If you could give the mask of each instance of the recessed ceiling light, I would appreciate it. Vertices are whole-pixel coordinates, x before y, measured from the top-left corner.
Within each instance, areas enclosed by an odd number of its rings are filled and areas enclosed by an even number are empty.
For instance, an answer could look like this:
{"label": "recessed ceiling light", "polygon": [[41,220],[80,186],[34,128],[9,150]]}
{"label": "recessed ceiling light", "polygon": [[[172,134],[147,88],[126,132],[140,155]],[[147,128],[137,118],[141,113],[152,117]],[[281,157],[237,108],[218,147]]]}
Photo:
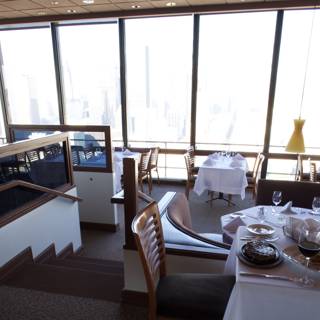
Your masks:
{"label": "recessed ceiling light", "polygon": [[37,11],[37,15],[46,15],[47,13],[43,11],[39,11],[38,13]]}
{"label": "recessed ceiling light", "polygon": [[136,9],[141,8],[141,6],[139,5],[132,5],[131,8]]}
{"label": "recessed ceiling light", "polygon": [[94,2],[94,0],[83,0],[82,2],[86,4],[93,4]]}
{"label": "recessed ceiling light", "polygon": [[170,2],[166,3],[166,5],[167,6],[171,7],[176,6],[176,3],[174,2]]}
{"label": "recessed ceiling light", "polygon": [[77,11],[73,9],[69,9],[68,8],[67,13],[76,13]]}
{"label": "recessed ceiling light", "polygon": [[58,5],[60,3],[57,1],[53,1],[52,0],[51,5]]}

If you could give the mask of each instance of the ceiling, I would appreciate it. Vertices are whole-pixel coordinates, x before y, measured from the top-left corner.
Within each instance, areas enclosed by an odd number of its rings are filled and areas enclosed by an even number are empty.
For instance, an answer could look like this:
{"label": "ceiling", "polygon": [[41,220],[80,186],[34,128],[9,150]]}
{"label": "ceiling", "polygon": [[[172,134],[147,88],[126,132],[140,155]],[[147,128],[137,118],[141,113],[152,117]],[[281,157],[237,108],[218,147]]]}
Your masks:
{"label": "ceiling", "polygon": [[[64,15],[68,16],[72,15],[96,13],[109,12],[114,12],[116,17],[116,12],[127,11],[135,11],[145,9],[166,8],[170,7],[166,4],[171,0],[136,0],[131,1],[127,0],[95,0],[93,3],[87,4],[82,0],[0,0],[0,20],[13,19],[17,18],[19,19],[36,17],[41,18]],[[190,7],[202,5],[246,3],[253,2],[265,2],[278,1],[276,0],[172,0],[175,4],[174,7]],[[93,0],[86,0],[89,2]]]}

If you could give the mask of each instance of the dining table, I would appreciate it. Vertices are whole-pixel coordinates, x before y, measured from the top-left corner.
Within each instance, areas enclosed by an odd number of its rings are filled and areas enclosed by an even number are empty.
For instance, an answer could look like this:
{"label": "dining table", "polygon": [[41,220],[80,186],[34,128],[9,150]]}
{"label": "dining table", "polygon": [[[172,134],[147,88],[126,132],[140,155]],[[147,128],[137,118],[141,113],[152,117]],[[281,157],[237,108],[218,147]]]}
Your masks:
{"label": "dining table", "polygon": [[[320,269],[312,270],[306,267],[302,262],[292,258],[288,253],[298,251],[297,242],[283,233],[283,227],[288,217],[293,216],[297,219],[303,220],[312,218],[320,222],[319,216],[312,215],[310,209],[296,208],[296,213],[288,214],[280,214],[281,207],[277,208],[278,212],[274,213],[270,206],[263,206],[266,214],[263,224],[271,226],[275,232],[270,239],[270,243],[277,248],[280,254],[279,262],[269,265],[256,265],[241,258],[241,249],[250,240],[252,236],[247,227],[251,224],[259,224],[258,212],[262,206],[257,206],[241,211],[241,219],[245,225],[239,225],[234,233],[229,233],[233,240],[231,249],[226,262],[224,273],[235,275],[236,281],[225,311],[224,320],[254,320],[287,319],[294,320],[319,319],[320,283]],[[239,219],[239,212],[222,216],[221,221],[223,230],[234,219]],[[307,286],[301,279],[306,275],[314,281],[312,286]]]}
{"label": "dining table", "polygon": [[240,195],[243,200],[245,197],[245,190],[248,185],[246,174],[248,167],[247,160],[238,153],[233,156],[222,155],[218,153],[210,154],[199,168],[199,171],[195,183],[193,191],[200,196],[205,190],[219,192],[221,199],[221,194],[236,195]]}

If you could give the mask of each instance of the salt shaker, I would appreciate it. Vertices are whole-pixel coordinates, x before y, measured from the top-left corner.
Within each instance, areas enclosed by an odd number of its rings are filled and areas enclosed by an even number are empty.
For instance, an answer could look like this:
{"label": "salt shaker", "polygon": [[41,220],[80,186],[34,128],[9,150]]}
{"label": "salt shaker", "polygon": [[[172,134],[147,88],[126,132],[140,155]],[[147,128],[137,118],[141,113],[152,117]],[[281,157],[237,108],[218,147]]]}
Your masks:
{"label": "salt shaker", "polygon": [[265,220],[265,208],[263,207],[259,207],[258,211],[258,215],[257,216],[260,222],[263,223]]}

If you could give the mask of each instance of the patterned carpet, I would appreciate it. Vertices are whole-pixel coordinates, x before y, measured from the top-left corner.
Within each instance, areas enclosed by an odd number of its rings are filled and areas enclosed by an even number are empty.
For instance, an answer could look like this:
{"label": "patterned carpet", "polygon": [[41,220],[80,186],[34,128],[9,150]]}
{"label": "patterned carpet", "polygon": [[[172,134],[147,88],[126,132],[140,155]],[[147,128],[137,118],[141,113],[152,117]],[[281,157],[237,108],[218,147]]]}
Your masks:
{"label": "patterned carpet", "polygon": [[[0,320],[68,320],[72,319],[79,320],[85,320],[89,319],[100,320],[112,319],[123,320],[139,320],[147,319],[147,310],[143,308],[126,305],[112,302],[38,291],[4,286],[0,286]],[[200,232],[221,232],[220,223],[220,217],[225,214],[243,209],[254,205],[251,194],[247,194],[245,200],[241,200],[239,196],[234,196],[232,200],[236,205],[228,208],[227,202],[221,200],[217,200],[212,203],[212,206],[206,202],[208,195],[204,194],[199,197],[195,193],[191,192],[189,201],[194,229]],[[119,206],[119,214],[120,230],[115,233],[109,233],[104,231],[82,230],[82,238],[84,249],[83,256],[94,258],[98,258],[122,261],[122,248],[124,241],[123,214],[122,206]],[[184,192],[184,185],[161,185],[155,185],[151,196],[158,201],[168,191]]]}

